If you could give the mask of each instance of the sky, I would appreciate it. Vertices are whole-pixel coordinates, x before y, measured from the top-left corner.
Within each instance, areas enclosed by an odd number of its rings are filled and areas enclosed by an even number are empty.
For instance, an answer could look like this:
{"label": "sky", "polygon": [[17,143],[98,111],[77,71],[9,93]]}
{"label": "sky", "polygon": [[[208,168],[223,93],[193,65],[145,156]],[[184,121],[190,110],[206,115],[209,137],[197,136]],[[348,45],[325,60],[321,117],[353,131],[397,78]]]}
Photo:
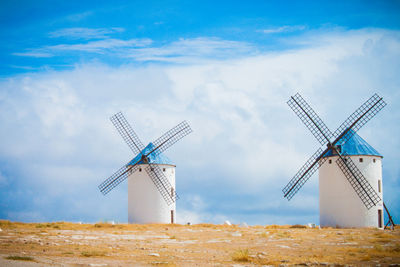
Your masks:
{"label": "sky", "polygon": [[384,201],[396,221],[400,216],[398,193],[400,189],[399,139],[400,133],[400,1],[246,1],[0,1],[0,204],[0,219],[28,222],[59,221],[88,222],[108,221],[127,222],[127,181],[123,182],[104,197],[96,186],[134,157],[108,118],[121,110],[145,145],[154,140],[183,120],[187,120],[194,132],[164,152],[176,165],[177,191],[180,197],[177,203],[177,222],[182,223],[222,223],[226,220],[239,224],[302,224],[319,222],[318,189],[318,174],[314,175],[290,202],[284,199],[281,190],[320,145],[286,104],[291,95],[299,92],[333,131],[354,111],[376,92],[388,105],[357,133],[383,155],[383,185]]}

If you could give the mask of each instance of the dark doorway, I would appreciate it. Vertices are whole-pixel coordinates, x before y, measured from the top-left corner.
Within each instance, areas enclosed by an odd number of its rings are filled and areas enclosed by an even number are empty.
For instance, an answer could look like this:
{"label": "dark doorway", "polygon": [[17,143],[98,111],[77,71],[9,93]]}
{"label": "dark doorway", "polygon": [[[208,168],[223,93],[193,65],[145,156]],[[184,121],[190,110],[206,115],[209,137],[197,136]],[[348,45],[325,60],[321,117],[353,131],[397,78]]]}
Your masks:
{"label": "dark doorway", "polygon": [[382,210],[379,209],[378,212],[378,227],[381,228],[382,228]]}
{"label": "dark doorway", "polygon": [[174,222],[174,210],[171,210],[171,224],[175,223]]}

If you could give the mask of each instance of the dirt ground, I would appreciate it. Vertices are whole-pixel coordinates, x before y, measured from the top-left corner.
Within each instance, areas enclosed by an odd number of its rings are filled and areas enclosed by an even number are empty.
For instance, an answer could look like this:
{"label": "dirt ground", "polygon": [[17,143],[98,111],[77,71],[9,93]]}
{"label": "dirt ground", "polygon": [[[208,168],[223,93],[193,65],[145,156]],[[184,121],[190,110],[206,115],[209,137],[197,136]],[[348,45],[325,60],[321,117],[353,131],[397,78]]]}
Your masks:
{"label": "dirt ground", "polygon": [[342,265],[363,266],[400,266],[400,229],[393,230],[363,229],[303,228],[299,225],[289,226],[270,225],[266,226],[250,226],[201,224],[197,225],[171,225],[151,224],[147,225],[107,224],[76,224],[63,222],[53,223],[17,223],[6,221],[0,221],[0,266],[252,266],[256,265],[289,266],[293,265],[314,266],[338,266]]}

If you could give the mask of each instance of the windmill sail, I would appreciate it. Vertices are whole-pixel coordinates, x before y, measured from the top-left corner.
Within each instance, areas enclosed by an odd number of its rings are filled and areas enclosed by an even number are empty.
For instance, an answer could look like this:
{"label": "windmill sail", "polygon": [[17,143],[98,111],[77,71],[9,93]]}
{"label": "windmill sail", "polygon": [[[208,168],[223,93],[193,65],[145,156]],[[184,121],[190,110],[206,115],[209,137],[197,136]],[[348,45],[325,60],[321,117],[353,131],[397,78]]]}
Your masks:
{"label": "windmill sail", "polygon": [[[370,98],[363,104],[344,121],[333,134],[333,138],[335,139],[334,144],[340,139],[341,139],[345,142],[356,132],[363,126],[372,118],[382,109],[386,106],[386,104],[381,97],[375,94]],[[352,130],[352,132],[349,131]]]}
{"label": "windmill sail", "polygon": [[116,113],[118,114],[113,115],[110,119],[120,134],[121,136],[128,145],[135,155],[141,152],[144,148],[144,146],[134,131],[121,112]]}
{"label": "windmill sail", "polygon": [[99,189],[104,196],[108,193],[119,184],[126,179],[129,175],[133,173],[137,170],[138,166],[128,166],[128,164],[122,167],[116,172],[102,183],[98,186]]}
{"label": "windmill sail", "polygon": [[315,172],[327,159],[322,156],[327,152],[322,150],[322,148],[319,148],[307,161],[290,181],[283,189],[284,196],[289,200],[294,196],[307,181]]}
{"label": "windmill sail", "polygon": [[366,207],[368,209],[378,204],[381,200],[377,192],[375,191],[367,180],[356,166],[349,156],[340,155],[336,161],[336,162],[351,185],[359,197]]}
{"label": "windmill sail", "polygon": [[159,138],[153,142],[154,146],[155,146],[154,153],[156,156],[160,154],[166,150],[171,146],[184,137],[192,132],[192,130],[189,125],[186,121],[184,121],[179,124],[167,132]]}
{"label": "windmill sail", "polygon": [[[179,198],[172,186],[158,165],[153,164],[149,164],[145,169],[148,174],[158,190],[168,205],[170,205],[176,201]],[[170,193],[173,192],[173,194]]]}
{"label": "windmill sail", "polygon": [[297,94],[291,97],[287,103],[289,106],[301,120],[311,132],[314,136],[320,143],[322,146],[329,142],[329,140],[332,136],[332,134],[328,127],[324,123],[322,120],[309,105],[301,96],[298,92]]}

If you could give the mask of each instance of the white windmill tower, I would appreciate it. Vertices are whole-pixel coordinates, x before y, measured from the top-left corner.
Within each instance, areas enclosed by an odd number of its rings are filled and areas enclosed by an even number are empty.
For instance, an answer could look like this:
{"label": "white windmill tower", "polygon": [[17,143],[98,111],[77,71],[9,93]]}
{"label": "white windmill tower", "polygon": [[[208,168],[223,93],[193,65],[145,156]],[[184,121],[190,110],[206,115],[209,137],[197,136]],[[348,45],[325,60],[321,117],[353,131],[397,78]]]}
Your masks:
{"label": "white windmill tower", "polygon": [[[345,173],[347,169],[339,163],[339,156],[335,154],[333,150],[328,151],[324,156],[328,161],[319,168],[319,185],[320,223],[321,226],[361,227],[372,227],[383,228],[383,203],[382,180],[382,165],[381,161],[382,157],[378,152],[356,133],[352,133],[352,137],[345,142],[339,139],[336,146],[338,151],[351,159],[352,164],[354,164],[371,186],[379,198],[376,198],[377,204],[373,206],[371,201],[366,201],[366,207],[354,192],[353,188],[346,178],[349,174]],[[367,195],[374,195],[372,191]]]}
{"label": "white windmill tower", "polygon": [[176,210],[175,201],[179,198],[175,190],[175,165],[165,156],[161,154],[180,139],[192,132],[191,128],[186,121],[182,122],[156,140],[145,147],[124,117],[121,112],[111,116],[111,120],[120,134],[136,156],[130,161],[102,183],[99,186],[100,191],[105,195],[128,177],[128,223],[174,223],[176,220]]}
{"label": "white windmill tower", "polygon": [[287,103],[322,145],[302,167],[299,171],[283,189],[284,197],[290,200],[313,174],[319,168],[320,225],[338,227],[372,227],[383,228],[383,208],[388,213],[389,223],[395,225],[383,201],[382,186],[382,174],[381,155],[359,136],[355,133],[387,104],[376,93],[362,105],[332,133],[315,112],[300,95],[296,93]]}

